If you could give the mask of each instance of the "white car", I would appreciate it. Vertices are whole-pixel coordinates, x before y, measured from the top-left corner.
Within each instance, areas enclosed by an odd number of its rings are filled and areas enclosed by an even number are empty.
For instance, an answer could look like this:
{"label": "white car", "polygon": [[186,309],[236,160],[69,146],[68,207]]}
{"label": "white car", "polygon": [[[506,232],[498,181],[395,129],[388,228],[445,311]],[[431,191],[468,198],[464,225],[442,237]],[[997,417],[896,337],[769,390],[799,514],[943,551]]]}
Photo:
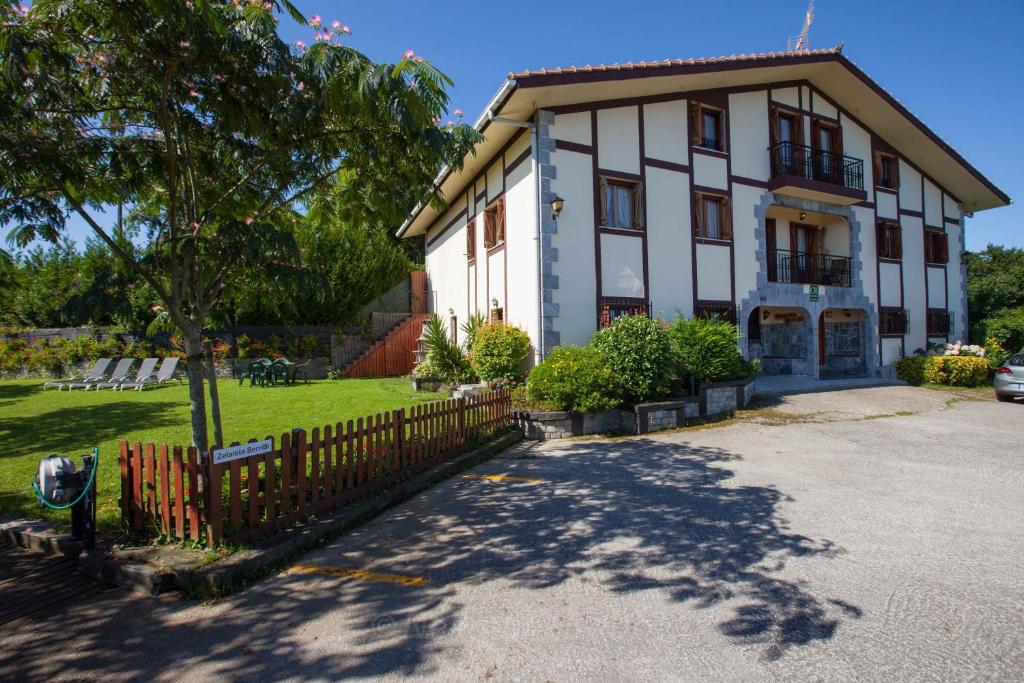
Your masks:
{"label": "white car", "polygon": [[1018,353],[1013,356],[1002,366],[996,369],[993,385],[997,399],[1004,402],[1010,402],[1019,397],[1024,397],[1024,353]]}

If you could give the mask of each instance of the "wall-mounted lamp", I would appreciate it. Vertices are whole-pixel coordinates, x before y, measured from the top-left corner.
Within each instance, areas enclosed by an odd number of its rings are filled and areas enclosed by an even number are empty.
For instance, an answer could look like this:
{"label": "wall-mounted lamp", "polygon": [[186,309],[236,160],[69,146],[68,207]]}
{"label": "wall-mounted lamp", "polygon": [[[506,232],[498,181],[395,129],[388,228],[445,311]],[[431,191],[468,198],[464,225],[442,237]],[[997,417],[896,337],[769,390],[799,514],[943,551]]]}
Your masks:
{"label": "wall-mounted lamp", "polygon": [[551,200],[550,204],[551,206],[551,213],[552,219],[557,220],[562,211],[564,204],[564,199],[556,194]]}
{"label": "wall-mounted lamp", "polygon": [[497,309],[498,307],[498,301],[496,298],[492,298],[491,305],[492,305],[492,309]]}
{"label": "wall-mounted lamp", "polygon": [[807,216],[808,215],[804,212],[802,212],[799,214],[799,218],[801,221],[806,220]]}

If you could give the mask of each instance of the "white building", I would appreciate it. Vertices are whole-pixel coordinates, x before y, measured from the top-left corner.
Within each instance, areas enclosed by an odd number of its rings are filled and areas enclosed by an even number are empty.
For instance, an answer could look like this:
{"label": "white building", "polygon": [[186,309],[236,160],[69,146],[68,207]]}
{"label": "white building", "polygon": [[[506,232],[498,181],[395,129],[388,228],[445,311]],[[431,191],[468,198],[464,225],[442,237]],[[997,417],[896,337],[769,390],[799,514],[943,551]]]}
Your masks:
{"label": "white building", "polygon": [[[718,314],[737,321],[745,355],[760,358],[767,374],[870,375],[928,343],[966,338],[967,318],[963,253],[966,216],[1010,203],[1008,197],[837,49],[814,51],[545,70],[511,74],[475,125],[485,136],[459,172],[445,170],[438,180],[448,211],[419,206],[400,229],[400,237],[425,236],[427,269],[435,312],[462,322],[474,311],[496,316],[527,330],[540,357],[558,344],[586,344],[596,329],[622,313],[639,312],[666,317]],[[565,200],[560,215],[552,215],[552,198]]]}

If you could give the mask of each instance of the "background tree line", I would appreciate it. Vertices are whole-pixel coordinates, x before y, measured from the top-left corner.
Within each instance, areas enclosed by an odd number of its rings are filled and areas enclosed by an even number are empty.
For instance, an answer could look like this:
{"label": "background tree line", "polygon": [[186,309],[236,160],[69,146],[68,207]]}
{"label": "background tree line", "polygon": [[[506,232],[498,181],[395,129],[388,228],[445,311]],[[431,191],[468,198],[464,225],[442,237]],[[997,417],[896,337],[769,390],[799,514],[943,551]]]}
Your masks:
{"label": "background tree line", "polygon": [[990,245],[984,251],[967,253],[967,274],[968,308],[971,341],[982,344],[991,337],[1009,352],[1024,351],[1024,249]]}

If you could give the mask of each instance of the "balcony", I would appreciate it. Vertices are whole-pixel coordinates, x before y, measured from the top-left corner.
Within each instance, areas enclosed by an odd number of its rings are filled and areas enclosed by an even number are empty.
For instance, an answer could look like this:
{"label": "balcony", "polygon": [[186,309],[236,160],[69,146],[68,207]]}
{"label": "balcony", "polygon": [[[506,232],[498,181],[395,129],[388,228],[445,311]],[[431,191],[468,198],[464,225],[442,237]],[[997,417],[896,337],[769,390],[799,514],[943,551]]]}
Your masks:
{"label": "balcony", "polygon": [[801,198],[846,205],[866,201],[867,195],[864,189],[863,160],[839,154],[814,149],[808,146],[789,142],[781,142],[770,147],[771,179],[768,186],[772,191]]}
{"label": "balcony", "polygon": [[851,261],[849,257],[803,252],[792,252],[788,250],[768,250],[768,281],[789,284],[810,284],[841,287],[851,287]]}

